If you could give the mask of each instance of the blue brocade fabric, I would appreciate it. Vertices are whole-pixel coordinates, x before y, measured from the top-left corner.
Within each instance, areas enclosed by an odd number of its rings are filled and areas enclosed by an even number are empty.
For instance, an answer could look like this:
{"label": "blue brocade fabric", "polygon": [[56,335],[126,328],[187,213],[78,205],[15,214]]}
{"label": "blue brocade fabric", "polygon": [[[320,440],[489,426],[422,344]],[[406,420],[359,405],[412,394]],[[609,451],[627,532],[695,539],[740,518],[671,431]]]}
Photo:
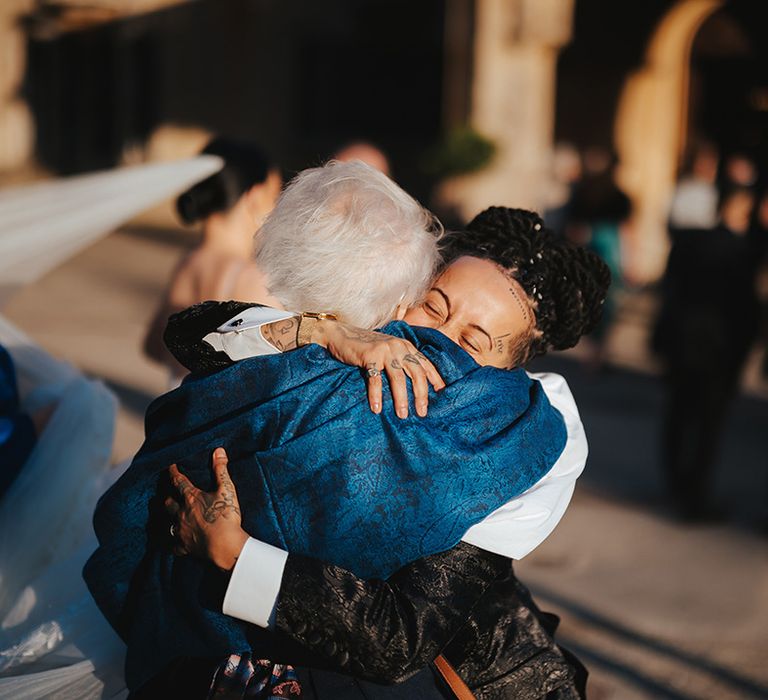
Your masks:
{"label": "blue brocade fabric", "polygon": [[19,399],[14,364],[6,349],[0,346],[0,499],[4,495],[17,476],[35,445],[36,441],[35,429],[30,417],[19,411]]}
{"label": "blue brocade fabric", "polygon": [[387,400],[380,416],[370,412],[360,370],[335,361],[320,347],[311,345],[290,353],[242,360],[212,375],[192,379],[153,402],[146,415],[146,441],[127,471],[101,499],[93,519],[100,546],[86,565],[84,577],[100,609],[128,644],[126,676],[130,688],[137,688],[177,656],[208,657],[250,651],[273,659],[268,632],[221,614],[221,595],[213,593],[218,577],[211,566],[188,557],[174,558],[168,548],[168,519],[152,529],[153,498],[166,478],[168,465],[175,462],[200,489],[214,490],[210,455],[218,445],[227,448],[230,473],[239,493],[244,529],[254,537],[287,550],[337,564],[365,578],[387,577],[407,563],[455,546],[468,528],[541,479],[551,468],[565,446],[566,432],[562,416],[551,406],[540,386],[521,370],[508,371],[478,366],[468,354],[439,332],[397,322],[387,325],[385,332],[408,339],[436,365],[447,386],[430,397],[429,416],[398,419]]}

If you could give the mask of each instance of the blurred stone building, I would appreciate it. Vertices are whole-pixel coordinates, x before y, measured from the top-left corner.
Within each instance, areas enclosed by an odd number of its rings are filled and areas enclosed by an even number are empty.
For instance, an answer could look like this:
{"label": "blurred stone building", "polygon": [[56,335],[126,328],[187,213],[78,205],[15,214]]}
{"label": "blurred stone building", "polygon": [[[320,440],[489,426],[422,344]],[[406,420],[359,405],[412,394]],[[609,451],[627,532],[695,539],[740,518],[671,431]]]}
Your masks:
{"label": "blurred stone building", "polygon": [[768,4],[762,0],[648,0],[618,3],[612,0],[329,0],[292,4],[277,0],[2,0],[0,14],[0,169],[9,172],[33,162],[60,175],[113,166],[122,162],[195,150],[210,132],[223,132],[263,142],[287,172],[321,161],[347,140],[362,138],[375,141],[391,154],[397,179],[423,199],[429,199],[441,174],[424,167],[426,152],[454,129],[468,127],[493,145],[494,156],[482,170],[442,181],[439,196],[466,218],[491,203],[541,207],[555,141],[615,149],[620,160],[619,180],[634,202],[630,247],[635,280],[653,280],[662,271],[666,250],[665,220],[668,197],[683,155],[694,140],[706,137],[724,149],[747,149],[765,162],[768,127],[768,85],[765,32]]}

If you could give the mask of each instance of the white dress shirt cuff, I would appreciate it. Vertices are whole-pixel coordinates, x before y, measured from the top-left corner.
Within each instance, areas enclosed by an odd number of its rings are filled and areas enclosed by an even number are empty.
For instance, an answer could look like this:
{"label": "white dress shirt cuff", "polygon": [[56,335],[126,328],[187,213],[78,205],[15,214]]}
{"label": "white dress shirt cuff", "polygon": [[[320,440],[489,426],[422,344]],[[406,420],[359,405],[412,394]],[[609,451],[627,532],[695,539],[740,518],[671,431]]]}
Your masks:
{"label": "white dress shirt cuff", "polygon": [[286,551],[252,538],[248,538],[233,570],[223,603],[224,614],[267,628],[273,626],[282,578],[288,555]]}
{"label": "white dress shirt cuff", "polygon": [[235,316],[212,332],[203,337],[203,340],[217,351],[226,353],[233,361],[264,355],[277,354],[281,351],[264,338],[261,330],[264,325],[297,316],[293,312],[265,307],[250,307]]}

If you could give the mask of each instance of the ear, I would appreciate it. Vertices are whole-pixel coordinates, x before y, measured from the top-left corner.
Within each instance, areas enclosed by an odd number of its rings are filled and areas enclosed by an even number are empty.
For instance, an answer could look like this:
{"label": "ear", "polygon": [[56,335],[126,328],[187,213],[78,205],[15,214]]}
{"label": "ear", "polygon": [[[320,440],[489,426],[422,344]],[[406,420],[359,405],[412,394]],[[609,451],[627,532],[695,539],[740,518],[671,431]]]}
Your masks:
{"label": "ear", "polygon": [[394,319],[399,321],[404,319],[404,317],[408,309],[407,305],[401,303],[397,306],[395,310]]}

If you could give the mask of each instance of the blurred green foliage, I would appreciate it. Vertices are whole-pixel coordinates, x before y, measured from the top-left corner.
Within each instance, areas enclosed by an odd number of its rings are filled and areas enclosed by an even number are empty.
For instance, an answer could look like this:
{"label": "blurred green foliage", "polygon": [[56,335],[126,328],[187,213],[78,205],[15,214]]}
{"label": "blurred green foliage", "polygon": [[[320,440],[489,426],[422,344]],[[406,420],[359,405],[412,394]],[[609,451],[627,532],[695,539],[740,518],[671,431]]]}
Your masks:
{"label": "blurred green foliage", "polygon": [[440,179],[479,171],[486,167],[492,160],[496,152],[496,144],[467,125],[452,130],[446,134],[442,141],[427,152],[423,160],[423,169],[429,175]]}

